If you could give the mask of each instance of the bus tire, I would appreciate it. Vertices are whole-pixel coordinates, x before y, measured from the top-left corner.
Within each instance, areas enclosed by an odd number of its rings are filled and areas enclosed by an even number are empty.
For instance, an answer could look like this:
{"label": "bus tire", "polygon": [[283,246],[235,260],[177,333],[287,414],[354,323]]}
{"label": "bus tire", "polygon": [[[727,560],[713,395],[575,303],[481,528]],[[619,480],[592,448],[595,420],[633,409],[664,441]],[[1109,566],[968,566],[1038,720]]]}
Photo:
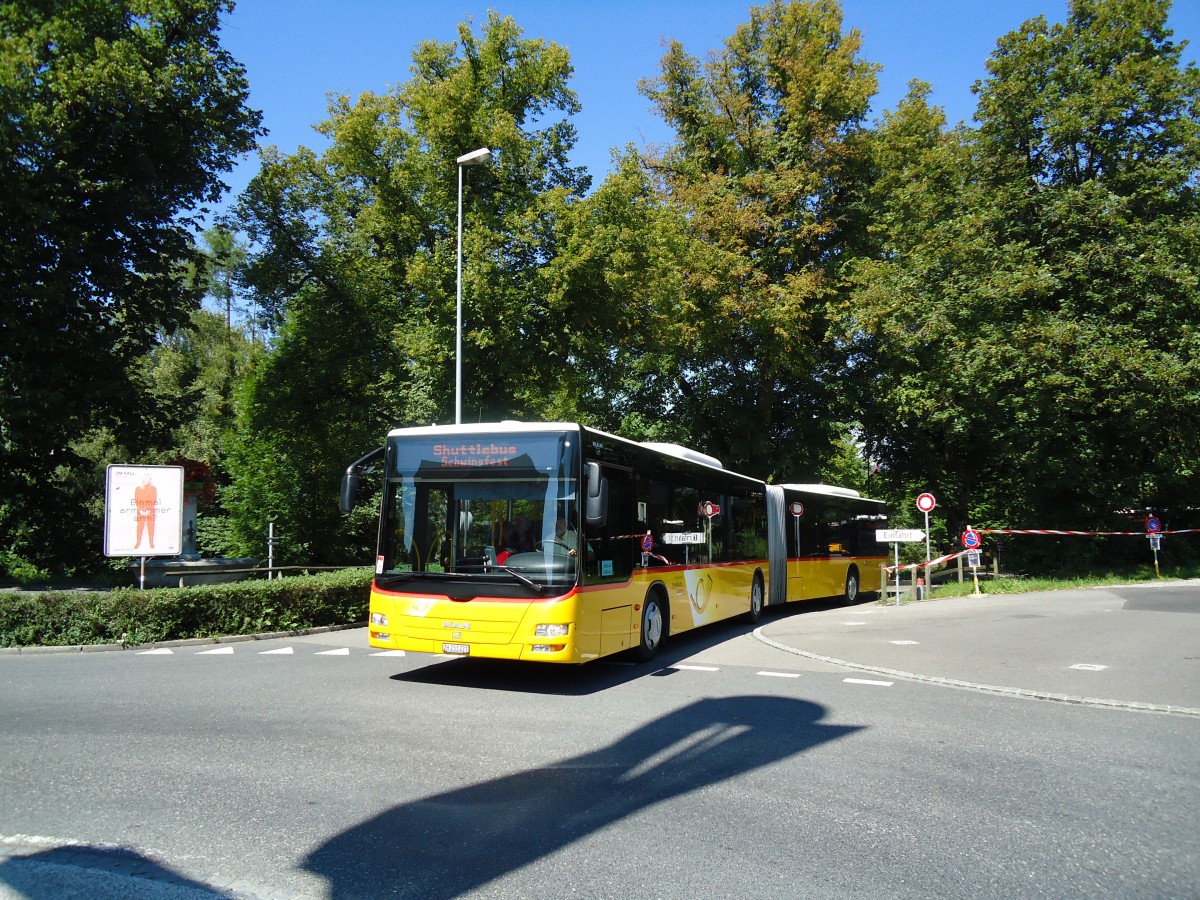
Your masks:
{"label": "bus tire", "polygon": [[857,567],[851,566],[847,572],[845,594],[845,598],[848,603],[855,603],[859,599],[860,587],[860,576]]}
{"label": "bus tire", "polygon": [[750,608],[747,614],[748,621],[753,624],[758,622],[761,618],[765,604],[765,597],[763,581],[761,572],[756,572],[753,581],[750,598]]}
{"label": "bus tire", "polygon": [[644,662],[650,661],[656,654],[667,637],[668,610],[665,599],[659,590],[652,588],[647,594],[642,606],[639,633],[639,644],[635,651],[635,655],[638,660]]}

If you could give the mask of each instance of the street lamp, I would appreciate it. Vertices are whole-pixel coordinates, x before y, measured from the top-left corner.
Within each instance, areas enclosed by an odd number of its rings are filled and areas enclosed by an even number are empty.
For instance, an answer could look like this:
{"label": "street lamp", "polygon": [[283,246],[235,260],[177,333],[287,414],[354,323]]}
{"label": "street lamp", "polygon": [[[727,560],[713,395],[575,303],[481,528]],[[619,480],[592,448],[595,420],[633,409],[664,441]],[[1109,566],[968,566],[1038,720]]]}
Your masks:
{"label": "street lamp", "polygon": [[462,420],[462,259],[463,181],[463,167],[485,163],[491,160],[492,155],[491,150],[485,147],[457,157],[458,177],[457,220],[456,339],[456,379],[455,424],[461,424]]}

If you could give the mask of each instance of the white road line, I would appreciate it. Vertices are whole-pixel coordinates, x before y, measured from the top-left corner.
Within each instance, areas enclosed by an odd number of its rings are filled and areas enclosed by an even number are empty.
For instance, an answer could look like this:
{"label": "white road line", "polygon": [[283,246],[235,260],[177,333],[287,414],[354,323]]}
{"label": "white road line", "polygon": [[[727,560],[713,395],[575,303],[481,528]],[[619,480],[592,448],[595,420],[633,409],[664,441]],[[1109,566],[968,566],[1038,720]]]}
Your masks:
{"label": "white road line", "polygon": [[1071,669],[1085,671],[1102,671],[1108,667],[1106,665],[1096,664],[1088,664],[1083,663],[1070,666]]}
{"label": "white road line", "polygon": [[157,648],[138,652],[137,655],[172,655],[173,651],[169,648]]}
{"label": "white road line", "polygon": [[291,655],[295,652],[291,646],[265,651],[260,651],[259,655]]}
{"label": "white road line", "polygon": [[235,649],[231,646],[225,646],[209,650],[199,651],[195,655],[232,655]]}
{"label": "white road line", "polygon": [[842,623],[843,625],[852,626],[859,626],[867,624],[866,622],[858,621],[847,621]]}
{"label": "white road line", "polygon": [[894,682],[888,681],[862,679],[850,678],[845,678],[843,682],[850,684],[854,684],[880,686],[893,686]]}
{"label": "white road line", "polygon": [[755,674],[762,676],[784,678],[799,678],[801,674],[797,673],[774,672],[768,671],[760,671]]}
{"label": "white road line", "polygon": [[919,642],[911,640],[894,640],[889,642],[896,645],[915,645],[919,644]]}
{"label": "white road line", "polygon": [[714,672],[719,671],[719,668],[715,667],[695,665],[678,664],[668,667],[670,668],[679,670],[698,671],[703,671]]}
{"label": "white road line", "polygon": [[387,650],[383,651],[377,652],[369,654],[374,657],[401,657],[405,656],[405,651],[399,650]]}
{"label": "white road line", "polygon": [[317,652],[315,655],[348,656],[350,653],[350,648],[339,648],[331,650]]}

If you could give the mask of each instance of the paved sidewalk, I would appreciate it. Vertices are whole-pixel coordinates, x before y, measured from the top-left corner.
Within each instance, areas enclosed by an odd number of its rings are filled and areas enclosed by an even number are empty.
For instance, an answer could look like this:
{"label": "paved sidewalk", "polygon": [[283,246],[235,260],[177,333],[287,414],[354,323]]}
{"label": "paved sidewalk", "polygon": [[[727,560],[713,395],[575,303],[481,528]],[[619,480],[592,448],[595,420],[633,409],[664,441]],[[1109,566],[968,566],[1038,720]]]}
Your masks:
{"label": "paved sidewalk", "polygon": [[1015,595],[989,595],[939,599],[897,606],[871,603],[799,612],[769,621],[755,633],[767,643],[807,657],[892,676],[1043,699],[1200,716],[1200,580]]}

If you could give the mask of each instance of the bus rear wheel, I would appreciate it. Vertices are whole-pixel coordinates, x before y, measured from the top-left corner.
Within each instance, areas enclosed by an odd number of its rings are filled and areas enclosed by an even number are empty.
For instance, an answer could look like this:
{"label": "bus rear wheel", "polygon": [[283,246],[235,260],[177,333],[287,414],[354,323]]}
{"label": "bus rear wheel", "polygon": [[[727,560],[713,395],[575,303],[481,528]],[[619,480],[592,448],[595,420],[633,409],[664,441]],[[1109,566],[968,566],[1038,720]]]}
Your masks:
{"label": "bus rear wheel", "polygon": [[757,572],[754,577],[752,587],[750,599],[750,608],[747,614],[748,621],[752,623],[757,623],[760,619],[762,615],[765,603],[765,597],[762,576]]}
{"label": "bus rear wheel", "polygon": [[646,596],[642,609],[639,645],[635,650],[636,659],[645,662],[651,660],[657,653],[666,636],[666,616],[665,607],[660,595],[653,591]]}
{"label": "bus rear wheel", "polygon": [[847,573],[845,593],[845,597],[848,603],[855,603],[859,597],[860,583],[858,569],[852,566]]}

